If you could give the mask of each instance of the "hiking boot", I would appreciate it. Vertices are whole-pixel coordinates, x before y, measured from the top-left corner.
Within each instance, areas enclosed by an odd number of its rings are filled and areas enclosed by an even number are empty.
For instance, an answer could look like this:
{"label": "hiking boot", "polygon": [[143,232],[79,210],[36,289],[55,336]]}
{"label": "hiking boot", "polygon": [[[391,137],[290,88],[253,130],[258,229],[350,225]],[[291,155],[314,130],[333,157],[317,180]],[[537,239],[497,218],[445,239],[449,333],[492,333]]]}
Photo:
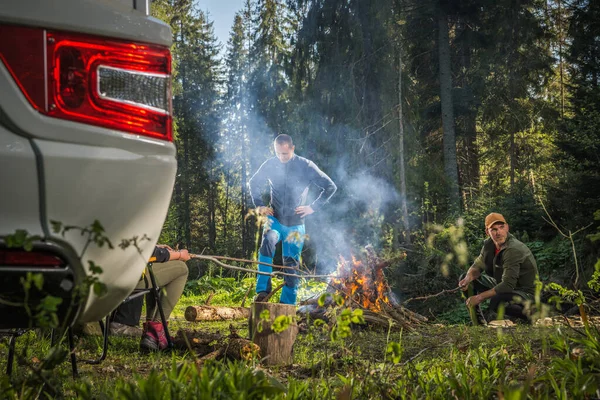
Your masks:
{"label": "hiking boot", "polygon": [[162,323],[155,321],[149,321],[144,324],[144,329],[140,343],[140,347],[142,351],[157,351],[164,350],[168,348],[168,343],[164,329]]}
{"label": "hiking boot", "polygon": [[254,302],[264,302],[265,298],[270,294],[267,292],[259,292],[256,296],[254,300]]}
{"label": "hiking boot", "polygon": [[142,337],[140,343],[140,350],[143,352],[158,351],[159,349],[158,341],[158,337],[156,333],[150,326],[149,322],[145,322],[143,325],[143,332]]}
{"label": "hiking boot", "polygon": [[110,333],[111,335],[120,336],[135,337],[139,337],[143,334],[143,330],[137,326],[132,326],[115,322],[111,322],[109,326]]}

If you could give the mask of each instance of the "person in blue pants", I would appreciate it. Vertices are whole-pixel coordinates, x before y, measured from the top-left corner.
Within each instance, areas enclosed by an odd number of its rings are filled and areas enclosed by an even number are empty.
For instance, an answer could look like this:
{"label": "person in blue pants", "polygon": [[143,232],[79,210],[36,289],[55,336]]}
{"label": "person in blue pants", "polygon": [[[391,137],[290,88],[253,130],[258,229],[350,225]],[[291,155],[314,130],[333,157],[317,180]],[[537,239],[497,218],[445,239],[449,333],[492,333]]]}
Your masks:
{"label": "person in blue pants", "polygon": [[[266,216],[267,221],[264,227],[262,241],[259,253],[259,262],[272,264],[277,242],[282,241],[283,266],[299,267],[305,233],[304,218],[317,211],[330,200],[337,188],[334,182],[311,161],[295,154],[295,147],[289,135],[281,134],[275,138],[274,144],[275,156],[265,161],[249,181],[250,194],[258,214]],[[280,295],[280,303],[296,305],[298,277],[292,276],[284,276],[285,284]],[[258,274],[256,288],[257,296],[255,301],[262,301],[272,290],[270,276]],[[320,193],[310,205],[306,204],[308,189],[311,184],[320,189]],[[268,184],[270,191],[270,200],[268,204],[263,203],[262,195]],[[271,267],[259,263],[259,271],[272,272]],[[283,272],[289,273],[294,271],[287,269]]]}

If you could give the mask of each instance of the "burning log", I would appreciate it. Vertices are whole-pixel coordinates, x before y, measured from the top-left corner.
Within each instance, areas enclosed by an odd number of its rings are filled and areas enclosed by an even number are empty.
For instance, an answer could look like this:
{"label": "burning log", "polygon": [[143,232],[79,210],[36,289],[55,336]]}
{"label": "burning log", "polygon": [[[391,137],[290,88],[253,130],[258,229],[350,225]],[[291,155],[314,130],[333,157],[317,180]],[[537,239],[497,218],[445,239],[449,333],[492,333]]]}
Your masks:
{"label": "burning log", "polygon": [[[384,269],[391,264],[393,260],[382,260],[378,258],[371,247],[367,247],[366,259],[364,262],[354,257],[350,260],[340,259],[336,275],[329,284],[327,293],[343,296],[347,305],[353,308],[359,308],[363,310],[363,317],[368,324],[388,327],[390,323],[400,326],[404,329],[410,331],[414,330],[414,326],[427,322],[426,318],[405,308],[395,299],[384,273]],[[303,303],[304,305],[299,312],[303,314],[307,314],[312,318],[323,318],[326,308],[317,306],[319,295]],[[325,307],[332,306],[334,300],[330,299],[325,303]]]}
{"label": "burning log", "polygon": [[250,313],[250,309],[245,307],[230,307],[208,306],[188,306],[185,311],[185,319],[192,322],[203,321],[215,321],[228,320],[245,319],[249,317]]}

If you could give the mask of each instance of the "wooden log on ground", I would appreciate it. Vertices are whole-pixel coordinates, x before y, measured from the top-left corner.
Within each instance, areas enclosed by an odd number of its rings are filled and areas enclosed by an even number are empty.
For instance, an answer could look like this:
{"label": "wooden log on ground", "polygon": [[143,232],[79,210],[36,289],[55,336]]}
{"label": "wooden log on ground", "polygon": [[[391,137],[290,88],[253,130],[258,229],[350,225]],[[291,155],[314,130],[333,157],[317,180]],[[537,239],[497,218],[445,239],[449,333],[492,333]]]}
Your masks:
{"label": "wooden log on ground", "polygon": [[226,347],[225,353],[227,356],[236,360],[250,360],[256,355],[260,353],[260,347],[256,344],[251,341],[244,338],[231,338]]}
{"label": "wooden log on ground", "polygon": [[[250,329],[253,341],[260,349],[260,354],[264,364],[271,365],[282,365],[291,364],[293,359],[292,348],[295,342],[298,332],[298,328],[295,317],[296,313],[296,309],[294,305],[275,303],[265,303],[259,302],[253,304],[250,322]],[[273,323],[276,318],[281,316],[287,316],[292,321],[286,329],[278,333],[273,330]],[[265,320],[261,320],[260,315],[266,310],[269,314],[269,318]]]}
{"label": "wooden log on ground", "polygon": [[245,307],[230,307],[208,306],[188,306],[185,311],[185,319],[192,322],[203,321],[215,321],[228,320],[245,319],[249,317],[250,313],[250,309]]}

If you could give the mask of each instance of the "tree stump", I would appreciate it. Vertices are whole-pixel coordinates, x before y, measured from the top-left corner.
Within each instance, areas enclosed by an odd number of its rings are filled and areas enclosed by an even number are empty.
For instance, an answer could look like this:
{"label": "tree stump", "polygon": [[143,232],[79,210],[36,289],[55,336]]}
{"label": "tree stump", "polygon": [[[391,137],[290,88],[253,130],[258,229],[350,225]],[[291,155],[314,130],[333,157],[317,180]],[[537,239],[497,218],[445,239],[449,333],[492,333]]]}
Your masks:
{"label": "tree stump", "polygon": [[[260,302],[252,304],[252,308],[249,328],[252,340],[256,344],[260,347],[260,354],[264,364],[269,365],[283,365],[292,363],[293,355],[293,348],[298,332],[298,327],[296,321],[296,307],[293,305],[274,303],[265,303]],[[273,330],[273,323],[278,316],[287,316],[291,318],[293,322],[284,330],[278,333]],[[260,315],[265,310],[269,311],[269,319],[265,320],[261,320]]]}

